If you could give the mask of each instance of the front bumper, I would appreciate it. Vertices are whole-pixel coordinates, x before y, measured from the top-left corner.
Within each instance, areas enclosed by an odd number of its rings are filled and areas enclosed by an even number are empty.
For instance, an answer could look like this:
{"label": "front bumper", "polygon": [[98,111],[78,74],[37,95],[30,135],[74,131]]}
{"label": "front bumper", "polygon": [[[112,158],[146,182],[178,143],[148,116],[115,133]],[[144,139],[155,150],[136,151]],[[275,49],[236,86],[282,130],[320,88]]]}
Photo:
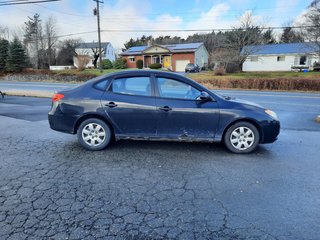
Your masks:
{"label": "front bumper", "polygon": [[262,138],[260,143],[264,144],[271,143],[275,142],[277,139],[280,132],[280,122],[276,120],[275,120],[264,123],[261,127],[262,127]]}

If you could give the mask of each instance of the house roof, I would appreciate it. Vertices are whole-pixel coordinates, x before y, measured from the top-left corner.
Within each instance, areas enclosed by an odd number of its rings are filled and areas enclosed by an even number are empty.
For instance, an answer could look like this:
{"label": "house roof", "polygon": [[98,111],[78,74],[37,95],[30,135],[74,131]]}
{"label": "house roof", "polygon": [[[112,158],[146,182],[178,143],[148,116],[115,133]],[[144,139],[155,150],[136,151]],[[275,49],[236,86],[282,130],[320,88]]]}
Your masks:
{"label": "house roof", "polygon": [[[81,49],[88,48],[97,48],[99,47],[99,43],[97,42],[89,42],[87,43],[80,43],[78,47],[76,48],[83,48]],[[105,47],[109,44],[111,43],[109,42],[101,42],[101,46],[104,47]]]}
{"label": "house roof", "polygon": [[258,55],[262,55],[283,54],[305,54],[314,53],[316,48],[316,44],[314,43],[309,42],[305,43],[291,43],[277,44],[257,45],[252,45],[246,46],[242,49],[241,54]]}
{"label": "house roof", "polygon": [[171,52],[175,53],[182,52],[193,52],[197,50],[203,43],[201,42],[197,42],[199,43],[195,43],[177,44],[159,45],[156,44],[151,46],[138,46],[132,47],[119,55],[121,55],[125,56],[126,55],[137,55],[141,54],[147,49],[154,46],[159,46],[167,49]]}

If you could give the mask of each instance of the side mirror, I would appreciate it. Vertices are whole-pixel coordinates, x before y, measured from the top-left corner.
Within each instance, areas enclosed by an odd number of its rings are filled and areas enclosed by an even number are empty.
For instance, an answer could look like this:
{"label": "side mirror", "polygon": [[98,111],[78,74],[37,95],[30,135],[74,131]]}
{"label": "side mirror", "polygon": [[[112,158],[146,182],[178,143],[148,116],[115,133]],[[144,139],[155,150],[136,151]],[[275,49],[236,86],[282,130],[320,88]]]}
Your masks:
{"label": "side mirror", "polygon": [[211,97],[207,92],[203,91],[202,91],[198,97],[195,99],[200,103],[210,101],[213,99]]}

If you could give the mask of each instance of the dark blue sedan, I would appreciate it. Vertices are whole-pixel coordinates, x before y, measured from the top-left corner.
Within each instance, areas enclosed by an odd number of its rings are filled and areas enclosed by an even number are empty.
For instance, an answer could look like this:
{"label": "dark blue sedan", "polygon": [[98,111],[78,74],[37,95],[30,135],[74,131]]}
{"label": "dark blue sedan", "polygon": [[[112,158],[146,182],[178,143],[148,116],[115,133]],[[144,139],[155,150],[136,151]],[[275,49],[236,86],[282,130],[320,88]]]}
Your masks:
{"label": "dark blue sedan", "polygon": [[77,134],[80,144],[88,150],[101,150],[108,146],[111,140],[128,139],[188,141],[213,142],[224,142],[226,147],[234,153],[248,153],[253,151],[259,143],[271,143],[276,140],[280,130],[280,124],[276,114],[272,111],[250,102],[218,95],[190,79],[170,72],[136,70],[138,71],[124,71],[98,77],[91,80],[72,90],[60,91],[53,96],[52,108],[48,115],[51,129],[72,134]]}

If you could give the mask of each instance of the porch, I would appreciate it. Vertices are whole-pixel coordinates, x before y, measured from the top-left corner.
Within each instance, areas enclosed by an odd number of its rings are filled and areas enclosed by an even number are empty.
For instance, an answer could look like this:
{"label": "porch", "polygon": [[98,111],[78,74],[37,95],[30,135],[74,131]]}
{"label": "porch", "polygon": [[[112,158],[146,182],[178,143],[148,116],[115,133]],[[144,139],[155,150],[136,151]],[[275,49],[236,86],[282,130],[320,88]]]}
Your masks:
{"label": "porch", "polygon": [[162,67],[165,68],[172,69],[172,54],[153,54],[149,55],[143,55],[143,64],[144,68],[148,68],[150,64],[158,63],[162,64]]}

